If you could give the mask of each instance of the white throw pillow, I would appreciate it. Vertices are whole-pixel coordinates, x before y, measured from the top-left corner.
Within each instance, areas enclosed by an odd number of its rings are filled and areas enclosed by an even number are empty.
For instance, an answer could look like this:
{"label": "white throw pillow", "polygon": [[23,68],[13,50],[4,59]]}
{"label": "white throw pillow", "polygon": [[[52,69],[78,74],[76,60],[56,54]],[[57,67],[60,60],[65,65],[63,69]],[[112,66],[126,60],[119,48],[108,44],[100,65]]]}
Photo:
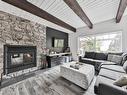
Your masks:
{"label": "white throw pillow", "polygon": [[111,61],[113,57],[113,55],[112,54],[108,54],[108,59],[106,60]]}
{"label": "white throw pillow", "polygon": [[112,60],[110,61],[117,63],[117,64],[121,64],[122,60],[122,56],[117,55],[113,55]]}
{"label": "white throw pillow", "polygon": [[114,82],[114,85],[121,86],[119,87],[127,86],[127,74],[124,75],[119,78],[119,79]]}
{"label": "white throw pillow", "polygon": [[108,56],[108,61],[114,62],[118,64],[121,64],[122,60],[122,56],[110,54]]}

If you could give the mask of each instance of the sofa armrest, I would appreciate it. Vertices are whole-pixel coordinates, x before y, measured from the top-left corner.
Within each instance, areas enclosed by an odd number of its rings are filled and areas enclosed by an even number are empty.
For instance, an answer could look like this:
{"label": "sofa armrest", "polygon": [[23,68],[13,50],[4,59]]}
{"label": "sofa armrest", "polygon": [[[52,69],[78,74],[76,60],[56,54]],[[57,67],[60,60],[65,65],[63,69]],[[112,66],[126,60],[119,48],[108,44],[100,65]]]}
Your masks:
{"label": "sofa armrest", "polygon": [[98,94],[101,95],[127,95],[127,90],[112,84],[106,84],[103,83],[99,84]]}

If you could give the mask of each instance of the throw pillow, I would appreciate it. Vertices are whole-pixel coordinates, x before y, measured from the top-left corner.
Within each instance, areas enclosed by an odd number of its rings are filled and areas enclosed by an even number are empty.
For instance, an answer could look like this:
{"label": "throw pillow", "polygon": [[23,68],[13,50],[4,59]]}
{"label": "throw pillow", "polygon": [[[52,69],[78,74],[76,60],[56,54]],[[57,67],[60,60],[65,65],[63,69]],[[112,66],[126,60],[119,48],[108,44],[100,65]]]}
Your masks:
{"label": "throw pillow", "polygon": [[123,56],[116,55],[108,54],[108,61],[114,62],[118,64],[121,64],[123,58],[121,57]]}
{"label": "throw pillow", "polygon": [[122,56],[117,55],[113,55],[112,60],[111,58],[111,62],[114,62],[120,65],[122,61]]}
{"label": "throw pillow", "polygon": [[123,68],[127,74],[127,61],[125,61],[123,65]]}
{"label": "throw pillow", "polygon": [[127,86],[127,74],[124,75],[119,78],[121,79],[116,80],[114,83],[114,85],[121,86],[119,87]]}
{"label": "throw pillow", "polygon": [[106,60],[111,61],[113,57],[113,55],[112,54],[108,54],[108,59]]}

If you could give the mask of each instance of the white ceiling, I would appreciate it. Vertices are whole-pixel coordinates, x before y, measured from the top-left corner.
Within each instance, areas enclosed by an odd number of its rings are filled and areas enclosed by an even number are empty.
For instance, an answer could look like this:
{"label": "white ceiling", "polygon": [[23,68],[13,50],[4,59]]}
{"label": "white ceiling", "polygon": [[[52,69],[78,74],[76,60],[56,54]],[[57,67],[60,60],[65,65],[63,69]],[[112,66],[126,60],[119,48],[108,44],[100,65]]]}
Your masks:
{"label": "white ceiling", "polygon": [[65,22],[76,28],[80,27],[85,25],[83,21],[69,8],[63,0],[26,0],[33,4],[39,7],[40,8],[41,8],[49,13]]}
{"label": "white ceiling", "polygon": [[[77,1],[86,14],[89,18],[93,24],[108,20],[116,17],[117,12],[120,0],[77,0]],[[51,14],[64,21],[73,26],[77,28],[82,27],[87,25],[65,4],[63,0],[26,0],[33,4],[41,8]],[[125,14],[126,16],[127,12],[123,14]]]}
{"label": "white ceiling", "polygon": [[[118,8],[120,0],[77,0],[79,4],[89,18],[93,24],[105,21],[111,19],[115,18],[117,13]],[[41,8],[51,14],[65,22],[76,28],[82,27],[86,25],[64,2],[63,0],[26,0],[37,6]],[[4,3],[0,0],[0,10],[4,10],[8,12],[15,14],[13,15],[21,16],[21,17],[29,19],[33,21],[43,23],[48,22],[49,26],[51,25],[51,26],[59,28],[59,30],[64,29],[64,31],[66,31],[68,30],[61,27],[47,21],[43,19],[33,15],[27,12],[21,10],[15,7],[8,5]],[[125,15],[127,15],[127,8],[124,14]],[[5,8],[2,8],[2,6],[5,7]],[[9,9],[6,8],[8,8],[9,6]]]}
{"label": "white ceiling", "polygon": [[89,18],[93,24],[104,21],[114,18],[115,18],[118,10],[120,0],[77,0],[82,8]]}

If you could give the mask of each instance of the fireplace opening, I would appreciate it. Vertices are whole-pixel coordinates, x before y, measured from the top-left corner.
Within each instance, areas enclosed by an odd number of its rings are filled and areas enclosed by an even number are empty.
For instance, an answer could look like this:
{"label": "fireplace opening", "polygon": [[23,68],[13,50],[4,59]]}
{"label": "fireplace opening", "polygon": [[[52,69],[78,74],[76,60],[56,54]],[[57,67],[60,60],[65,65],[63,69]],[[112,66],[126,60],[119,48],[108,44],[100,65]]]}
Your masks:
{"label": "fireplace opening", "polygon": [[21,70],[27,69],[29,68],[36,67],[36,46],[32,46],[20,45],[4,45],[4,74],[7,74],[15,72]]}
{"label": "fireplace opening", "polygon": [[29,64],[33,62],[34,54],[30,53],[18,53],[16,54],[17,53],[11,55],[11,61],[12,65],[16,65],[25,64]]}

